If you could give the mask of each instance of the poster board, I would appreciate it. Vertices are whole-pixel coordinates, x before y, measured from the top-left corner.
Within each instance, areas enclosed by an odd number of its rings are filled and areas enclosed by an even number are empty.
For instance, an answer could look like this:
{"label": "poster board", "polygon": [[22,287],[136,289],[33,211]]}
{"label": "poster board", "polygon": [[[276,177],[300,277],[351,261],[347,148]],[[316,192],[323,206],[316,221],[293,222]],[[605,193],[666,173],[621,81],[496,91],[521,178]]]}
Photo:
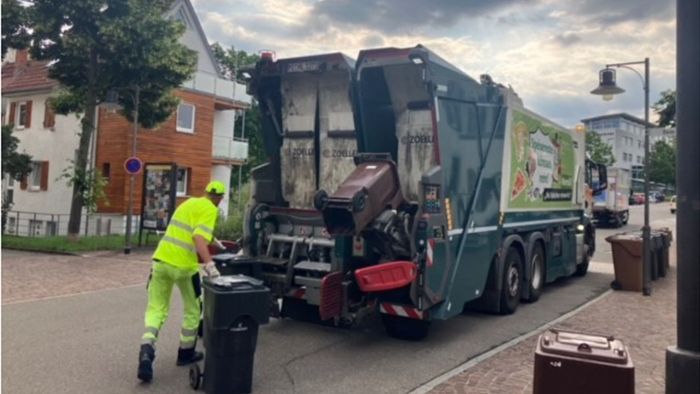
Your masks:
{"label": "poster board", "polygon": [[165,231],[176,206],[177,165],[174,163],[147,163],[144,167],[144,178],[141,209],[140,232],[144,230],[157,231]]}

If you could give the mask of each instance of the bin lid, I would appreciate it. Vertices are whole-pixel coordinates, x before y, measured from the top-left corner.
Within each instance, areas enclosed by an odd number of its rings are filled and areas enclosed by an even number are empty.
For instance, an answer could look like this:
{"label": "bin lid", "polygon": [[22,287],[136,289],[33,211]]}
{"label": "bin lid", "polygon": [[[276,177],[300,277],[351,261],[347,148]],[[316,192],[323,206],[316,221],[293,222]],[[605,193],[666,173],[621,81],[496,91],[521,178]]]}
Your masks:
{"label": "bin lid", "polygon": [[238,274],[236,275],[222,275],[215,278],[207,278],[205,277],[204,281],[205,285],[209,285],[221,289],[231,289],[243,287],[263,287],[263,281],[251,277],[246,275]]}
{"label": "bin lid", "polygon": [[627,349],[622,342],[611,336],[607,336],[555,329],[546,330],[540,337],[538,347],[543,353],[554,354],[576,358],[592,360],[617,364],[628,364],[629,360],[629,355]]}

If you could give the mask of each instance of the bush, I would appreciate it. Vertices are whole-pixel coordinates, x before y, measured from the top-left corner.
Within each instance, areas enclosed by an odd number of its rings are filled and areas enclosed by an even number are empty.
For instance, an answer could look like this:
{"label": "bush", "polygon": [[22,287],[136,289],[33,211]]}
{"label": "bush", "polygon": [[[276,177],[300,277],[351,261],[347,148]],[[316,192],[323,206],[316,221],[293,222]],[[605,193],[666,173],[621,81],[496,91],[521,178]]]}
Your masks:
{"label": "bush", "polygon": [[222,240],[237,240],[243,236],[243,228],[246,206],[249,199],[250,191],[250,184],[246,183],[242,188],[241,195],[240,194],[241,203],[238,205],[238,193],[235,192],[229,203],[229,216],[226,218],[220,218],[215,230],[215,238]]}

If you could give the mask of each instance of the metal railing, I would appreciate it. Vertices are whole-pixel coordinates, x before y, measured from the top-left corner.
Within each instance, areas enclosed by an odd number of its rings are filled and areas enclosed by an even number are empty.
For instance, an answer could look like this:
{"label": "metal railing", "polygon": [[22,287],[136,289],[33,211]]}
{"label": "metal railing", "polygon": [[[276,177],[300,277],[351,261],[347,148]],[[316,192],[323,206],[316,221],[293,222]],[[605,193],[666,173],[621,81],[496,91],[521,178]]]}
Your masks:
{"label": "metal railing", "polygon": [[[8,211],[3,234],[32,237],[63,236],[68,234],[68,230],[69,214],[56,214],[35,212],[17,211]],[[123,234],[123,229],[121,228],[122,216],[95,214],[83,214],[81,217],[81,234],[88,235],[100,235]]]}
{"label": "metal railing", "polygon": [[233,99],[240,102],[250,104],[252,100],[250,95],[246,94],[246,85],[226,79],[220,78],[216,74],[200,70],[194,73],[193,78],[183,83],[183,87],[204,92],[213,94],[217,96]]}

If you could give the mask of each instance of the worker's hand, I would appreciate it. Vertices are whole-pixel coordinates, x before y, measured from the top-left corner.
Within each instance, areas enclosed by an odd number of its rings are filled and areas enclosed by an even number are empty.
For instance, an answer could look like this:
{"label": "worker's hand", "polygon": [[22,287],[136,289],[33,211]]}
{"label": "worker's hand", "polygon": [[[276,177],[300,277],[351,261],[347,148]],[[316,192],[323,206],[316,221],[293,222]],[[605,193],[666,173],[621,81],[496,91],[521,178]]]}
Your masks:
{"label": "worker's hand", "polygon": [[202,270],[205,276],[212,279],[220,276],[220,273],[216,267],[215,263],[212,261],[209,262],[203,265]]}
{"label": "worker's hand", "polygon": [[213,242],[215,246],[217,246],[220,250],[225,251],[227,250],[226,246],[220,241],[218,239],[214,238],[213,237]]}

